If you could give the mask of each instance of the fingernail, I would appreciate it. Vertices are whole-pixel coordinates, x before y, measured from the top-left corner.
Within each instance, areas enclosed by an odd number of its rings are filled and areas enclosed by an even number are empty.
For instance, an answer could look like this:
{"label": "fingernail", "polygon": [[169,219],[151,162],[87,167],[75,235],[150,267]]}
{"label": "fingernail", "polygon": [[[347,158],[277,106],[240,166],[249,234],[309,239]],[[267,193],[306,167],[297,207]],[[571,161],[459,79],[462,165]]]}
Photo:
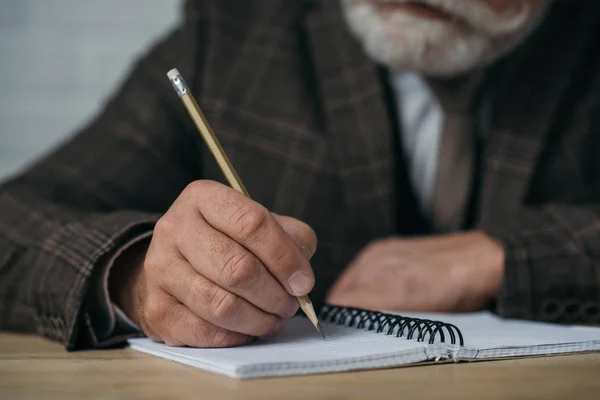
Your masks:
{"label": "fingernail", "polygon": [[310,252],[306,247],[300,246],[299,245],[300,249],[305,256],[307,260],[310,260],[311,254],[310,256]]}
{"label": "fingernail", "polygon": [[284,320],[279,320],[271,332],[271,333],[267,336],[272,337],[282,332],[285,328],[285,324]]}
{"label": "fingernail", "polygon": [[309,291],[311,287],[312,283],[311,279],[302,271],[296,271],[289,280],[288,283],[293,295],[298,296],[303,295]]}

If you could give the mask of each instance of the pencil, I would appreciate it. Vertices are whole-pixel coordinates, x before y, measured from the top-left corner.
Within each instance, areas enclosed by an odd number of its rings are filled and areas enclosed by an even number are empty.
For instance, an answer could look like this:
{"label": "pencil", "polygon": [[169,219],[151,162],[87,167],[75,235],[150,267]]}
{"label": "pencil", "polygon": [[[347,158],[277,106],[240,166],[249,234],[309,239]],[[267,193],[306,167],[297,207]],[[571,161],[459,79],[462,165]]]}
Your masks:
{"label": "pencil", "polygon": [[[245,187],[205,117],[182,76],[177,69],[173,69],[166,73],[175,90],[205,142],[231,187],[246,196],[250,197],[248,192]],[[301,308],[315,327],[321,334],[325,338],[310,298],[306,295],[297,297],[297,300]]]}

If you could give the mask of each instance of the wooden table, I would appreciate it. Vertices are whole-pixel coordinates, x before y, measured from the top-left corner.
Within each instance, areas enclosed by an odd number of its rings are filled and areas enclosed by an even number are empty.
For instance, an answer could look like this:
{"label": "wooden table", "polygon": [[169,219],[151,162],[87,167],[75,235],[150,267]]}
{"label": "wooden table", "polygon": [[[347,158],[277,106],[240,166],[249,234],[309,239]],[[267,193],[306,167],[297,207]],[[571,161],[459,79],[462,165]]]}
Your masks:
{"label": "wooden table", "polygon": [[450,364],[298,377],[239,381],[133,351],[128,349],[67,353],[60,345],[35,337],[0,334],[0,399],[51,399],[132,398],[161,399],[165,398],[188,399],[210,398],[223,399],[305,398],[310,399],[327,398],[331,399],[378,398],[382,397],[401,399],[417,398],[464,399],[600,399],[600,354],[487,362]]}

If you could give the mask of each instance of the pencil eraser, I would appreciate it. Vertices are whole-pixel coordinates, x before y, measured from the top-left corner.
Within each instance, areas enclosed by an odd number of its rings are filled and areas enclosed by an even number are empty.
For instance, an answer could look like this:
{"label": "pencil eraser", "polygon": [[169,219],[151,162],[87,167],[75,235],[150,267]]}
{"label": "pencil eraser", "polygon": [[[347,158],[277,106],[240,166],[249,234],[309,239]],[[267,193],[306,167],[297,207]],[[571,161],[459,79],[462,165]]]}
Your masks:
{"label": "pencil eraser", "polygon": [[179,70],[175,68],[171,70],[167,73],[168,78],[172,80],[173,79],[180,75]]}

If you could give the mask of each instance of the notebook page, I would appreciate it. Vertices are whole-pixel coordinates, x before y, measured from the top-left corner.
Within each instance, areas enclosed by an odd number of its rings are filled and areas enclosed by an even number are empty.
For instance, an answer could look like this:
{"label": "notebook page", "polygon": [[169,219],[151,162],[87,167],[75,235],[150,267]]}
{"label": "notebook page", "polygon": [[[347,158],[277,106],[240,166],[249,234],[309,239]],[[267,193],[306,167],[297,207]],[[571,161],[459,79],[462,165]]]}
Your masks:
{"label": "notebook page", "polygon": [[600,350],[600,328],[575,326],[501,318],[489,312],[477,312],[465,314],[403,313],[403,315],[440,320],[454,325],[460,328],[465,340],[465,347],[459,350],[457,356],[466,358],[473,357],[483,358],[534,355]]}
{"label": "notebook page", "polygon": [[285,331],[275,338],[263,338],[252,344],[235,348],[213,349],[181,348],[171,347],[145,339],[133,339],[129,341],[132,348],[215,372],[241,378],[263,376],[287,375],[387,367],[423,361],[438,357],[448,358],[448,346],[442,345],[428,346],[424,343],[388,335],[324,323],[322,327],[327,337],[323,339],[307,319],[300,317],[296,317],[289,320]]}

